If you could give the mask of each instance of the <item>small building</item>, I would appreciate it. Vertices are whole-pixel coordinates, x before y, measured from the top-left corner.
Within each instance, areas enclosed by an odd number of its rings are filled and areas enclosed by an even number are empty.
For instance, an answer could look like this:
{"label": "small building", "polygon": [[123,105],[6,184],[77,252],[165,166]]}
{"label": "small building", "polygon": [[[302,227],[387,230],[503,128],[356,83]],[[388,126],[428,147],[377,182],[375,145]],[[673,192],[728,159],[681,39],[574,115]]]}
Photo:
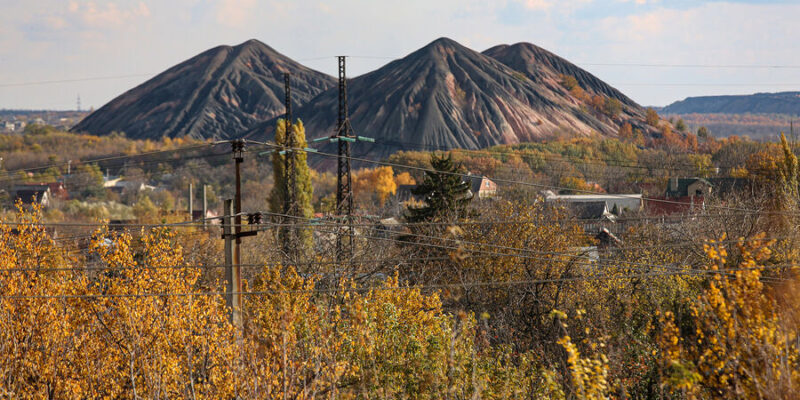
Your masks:
{"label": "small building", "polygon": [[542,192],[546,202],[560,202],[565,204],[580,203],[585,203],[604,202],[608,210],[618,215],[629,212],[637,212],[641,210],[643,205],[643,198],[641,194],[596,194],[574,195],[558,195],[549,190]]}
{"label": "small building", "polygon": [[20,201],[25,205],[30,205],[37,204],[46,207],[50,206],[53,196],[49,185],[45,184],[40,184],[38,185],[19,185],[14,188],[14,201]]}
{"label": "small building", "polygon": [[0,130],[1,130],[5,132],[14,132],[16,128],[13,122],[7,121],[0,123]]}
{"label": "small building", "polygon": [[705,202],[704,197],[690,196],[684,196],[680,197],[653,197],[647,198],[645,205],[645,210],[647,214],[654,216],[658,216],[662,217],[676,215],[674,216],[696,213],[705,209]]}
{"label": "small building", "polygon": [[142,182],[128,181],[121,177],[104,177],[103,187],[112,192],[118,193],[122,193],[123,191],[130,190],[137,192],[145,190],[154,190],[158,189],[154,186],[146,184]]}
{"label": "small building", "polygon": [[668,186],[664,196],[667,198],[700,197],[708,197],[712,192],[713,185],[707,180],[703,178],[670,178]]}
{"label": "small building", "polygon": [[50,183],[46,183],[50,189],[51,194],[55,199],[64,200],[69,200],[69,194],[63,182],[52,182]]}
{"label": "small building", "polygon": [[398,185],[395,193],[395,197],[398,203],[403,203],[412,200],[416,202],[420,202],[424,200],[422,196],[417,195],[413,194],[413,190],[418,185]]}
{"label": "small building", "polygon": [[[705,209],[705,199],[712,194],[714,190],[714,186],[708,179],[695,177],[687,178],[682,178],[672,177],[669,181],[663,197],[657,196],[647,198],[645,209],[649,215],[662,217],[676,215],[674,216],[696,213]],[[727,184],[732,184],[735,182],[724,182]]]}
{"label": "small building", "polygon": [[587,223],[610,222],[616,222],[616,216],[609,210],[606,202],[602,201],[592,201],[590,202],[582,202],[564,203],[567,209],[578,219]]}
{"label": "small building", "polygon": [[483,199],[495,197],[497,193],[497,184],[488,178],[484,176],[468,176],[467,180],[470,184],[470,190],[473,195],[477,196],[478,199]]}
{"label": "small building", "polygon": [[203,210],[192,210],[192,221],[201,221],[205,219],[207,225],[221,225],[221,220],[218,214],[212,210],[206,210],[205,216],[203,216]]}

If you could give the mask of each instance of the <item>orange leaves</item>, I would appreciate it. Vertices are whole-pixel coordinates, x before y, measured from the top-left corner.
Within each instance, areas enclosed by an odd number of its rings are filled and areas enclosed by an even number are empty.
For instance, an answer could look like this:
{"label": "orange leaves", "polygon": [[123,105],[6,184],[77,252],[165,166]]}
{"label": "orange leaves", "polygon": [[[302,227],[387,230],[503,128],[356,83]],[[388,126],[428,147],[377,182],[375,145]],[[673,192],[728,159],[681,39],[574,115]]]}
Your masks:
{"label": "orange leaves", "polygon": [[[395,194],[398,184],[395,179],[393,169],[389,166],[384,166],[373,169],[363,169],[355,171],[353,175],[353,189],[357,195],[370,194],[374,194],[377,198],[380,206],[383,206],[387,198],[391,195]],[[403,181],[413,180],[407,172],[402,178]]]}

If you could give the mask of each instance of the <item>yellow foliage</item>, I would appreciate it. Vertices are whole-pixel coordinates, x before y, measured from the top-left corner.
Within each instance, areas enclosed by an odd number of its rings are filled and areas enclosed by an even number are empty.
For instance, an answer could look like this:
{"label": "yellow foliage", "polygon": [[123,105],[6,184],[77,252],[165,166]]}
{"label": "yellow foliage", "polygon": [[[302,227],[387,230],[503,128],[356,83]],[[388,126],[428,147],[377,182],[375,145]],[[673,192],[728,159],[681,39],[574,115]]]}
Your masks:
{"label": "yellow foliage", "polygon": [[414,185],[416,184],[416,180],[411,176],[409,172],[404,172],[397,174],[395,177],[395,181],[397,185]]}
{"label": "yellow foliage", "polygon": [[391,195],[395,194],[397,187],[394,177],[394,172],[390,166],[383,166],[375,169],[366,169],[358,170],[353,173],[353,190],[357,193],[371,193],[377,196],[379,204],[383,206],[387,198]]}
{"label": "yellow foliage", "polygon": [[728,249],[721,242],[711,241],[703,247],[710,262],[707,269],[717,272],[711,276],[703,293],[690,304],[688,315],[682,315],[680,325],[676,322],[677,316],[669,311],[660,316],[661,331],[659,337],[662,360],[666,373],[666,382],[671,390],[687,393],[691,398],[792,398],[799,384],[797,352],[798,326],[786,322],[797,309],[797,303],[780,304],[762,282],[764,268],[763,261],[772,255],[769,246],[773,243],[763,240],[763,235],[750,242],[738,241],[739,261],[733,266],[728,265]]}
{"label": "yellow foliage", "polygon": [[38,211],[31,214],[20,212],[19,220],[29,222],[13,232],[6,226],[0,227],[0,279],[3,295],[0,299],[0,377],[0,393],[13,398],[121,398],[184,397],[211,398],[230,397],[233,392],[231,377],[224,367],[234,351],[235,343],[222,306],[216,297],[194,294],[198,270],[182,267],[181,249],[172,245],[170,233],[165,231],[147,233],[136,243],[128,234],[114,238],[101,231],[96,233],[91,249],[96,256],[91,269],[56,245],[41,226]]}
{"label": "yellow foliage", "polygon": [[114,236],[102,230],[95,233],[87,261],[72,256],[46,235],[39,213],[20,212],[16,219],[23,223],[15,233],[6,225],[0,225],[0,375],[0,397],[29,399],[140,398],[341,398],[407,398],[428,399],[451,398],[519,399],[564,397],[550,370],[538,366],[530,353],[517,353],[507,346],[489,346],[485,333],[472,315],[463,312],[454,317],[445,313],[438,294],[402,285],[396,275],[365,291],[346,278],[326,292],[315,279],[298,275],[292,268],[268,267],[257,277],[246,299],[245,330],[238,334],[229,323],[222,296],[199,286],[200,269],[185,266],[181,247],[175,244],[175,234],[167,230],[144,231],[138,240],[128,234]]}

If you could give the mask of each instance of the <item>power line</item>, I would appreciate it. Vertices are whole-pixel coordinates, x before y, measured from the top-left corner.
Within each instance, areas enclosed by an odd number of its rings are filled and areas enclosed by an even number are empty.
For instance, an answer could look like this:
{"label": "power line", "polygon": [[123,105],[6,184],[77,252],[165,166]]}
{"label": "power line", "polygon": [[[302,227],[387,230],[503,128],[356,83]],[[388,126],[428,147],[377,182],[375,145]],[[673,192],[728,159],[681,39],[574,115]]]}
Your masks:
{"label": "power line", "polygon": [[747,64],[685,64],[663,63],[608,63],[586,62],[576,62],[575,65],[602,66],[625,67],[667,68],[709,68],[714,69],[721,68],[744,69],[800,69],[800,65],[769,65]]}
{"label": "power line", "polygon": [[10,83],[0,83],[0,87],[16,87],[31,86],[53,84],[71,83],[89,81],[108,80],[132,78],[137,77],[149,77],[157,74],[151,73],[147,73],[145,74],[131,74],[125,75],[103,76],[88,77],[68,79],[58,80],[50,80],[34,81]]}
{"label": "power line", "polygon": [[[724,270],[661,271],[633,274],[603,274],[591,276],[582,276],[542,279],[498,281],[469,282],[390,287],[392,286],[376,286],[329,288],[271,290],[257,291],[240,291],[232,294],[253,296],[298,293],[335,293],[381,291],[438,289],[504,286],[512,286],[530,284],[563,283],[583,282],[613,279],[655,278],[673,276],[694,276],[726,274],[732,272],[764,269],[759,267],[735,268]],[[37,299],[59,299],[63,300],[74,299],[121,298],[174,297],[209,296],[223,296],[229,292],[210,291],[208,292],[164,292],[142,293],[122,293],[43,295],[1,295],[0,299],[32,300]]]}

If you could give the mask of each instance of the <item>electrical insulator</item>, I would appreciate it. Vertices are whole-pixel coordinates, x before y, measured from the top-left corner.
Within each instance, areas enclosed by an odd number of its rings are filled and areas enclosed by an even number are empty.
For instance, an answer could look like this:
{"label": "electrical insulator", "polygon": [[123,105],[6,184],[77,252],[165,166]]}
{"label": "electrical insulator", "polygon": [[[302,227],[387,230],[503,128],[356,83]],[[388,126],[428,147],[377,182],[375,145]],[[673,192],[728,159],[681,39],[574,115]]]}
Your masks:
{"label": "electrical insulator", "polygon": [[260,213],[252,213],[247,215],[249,225],[260,225],[262,222],[262,214]]}

